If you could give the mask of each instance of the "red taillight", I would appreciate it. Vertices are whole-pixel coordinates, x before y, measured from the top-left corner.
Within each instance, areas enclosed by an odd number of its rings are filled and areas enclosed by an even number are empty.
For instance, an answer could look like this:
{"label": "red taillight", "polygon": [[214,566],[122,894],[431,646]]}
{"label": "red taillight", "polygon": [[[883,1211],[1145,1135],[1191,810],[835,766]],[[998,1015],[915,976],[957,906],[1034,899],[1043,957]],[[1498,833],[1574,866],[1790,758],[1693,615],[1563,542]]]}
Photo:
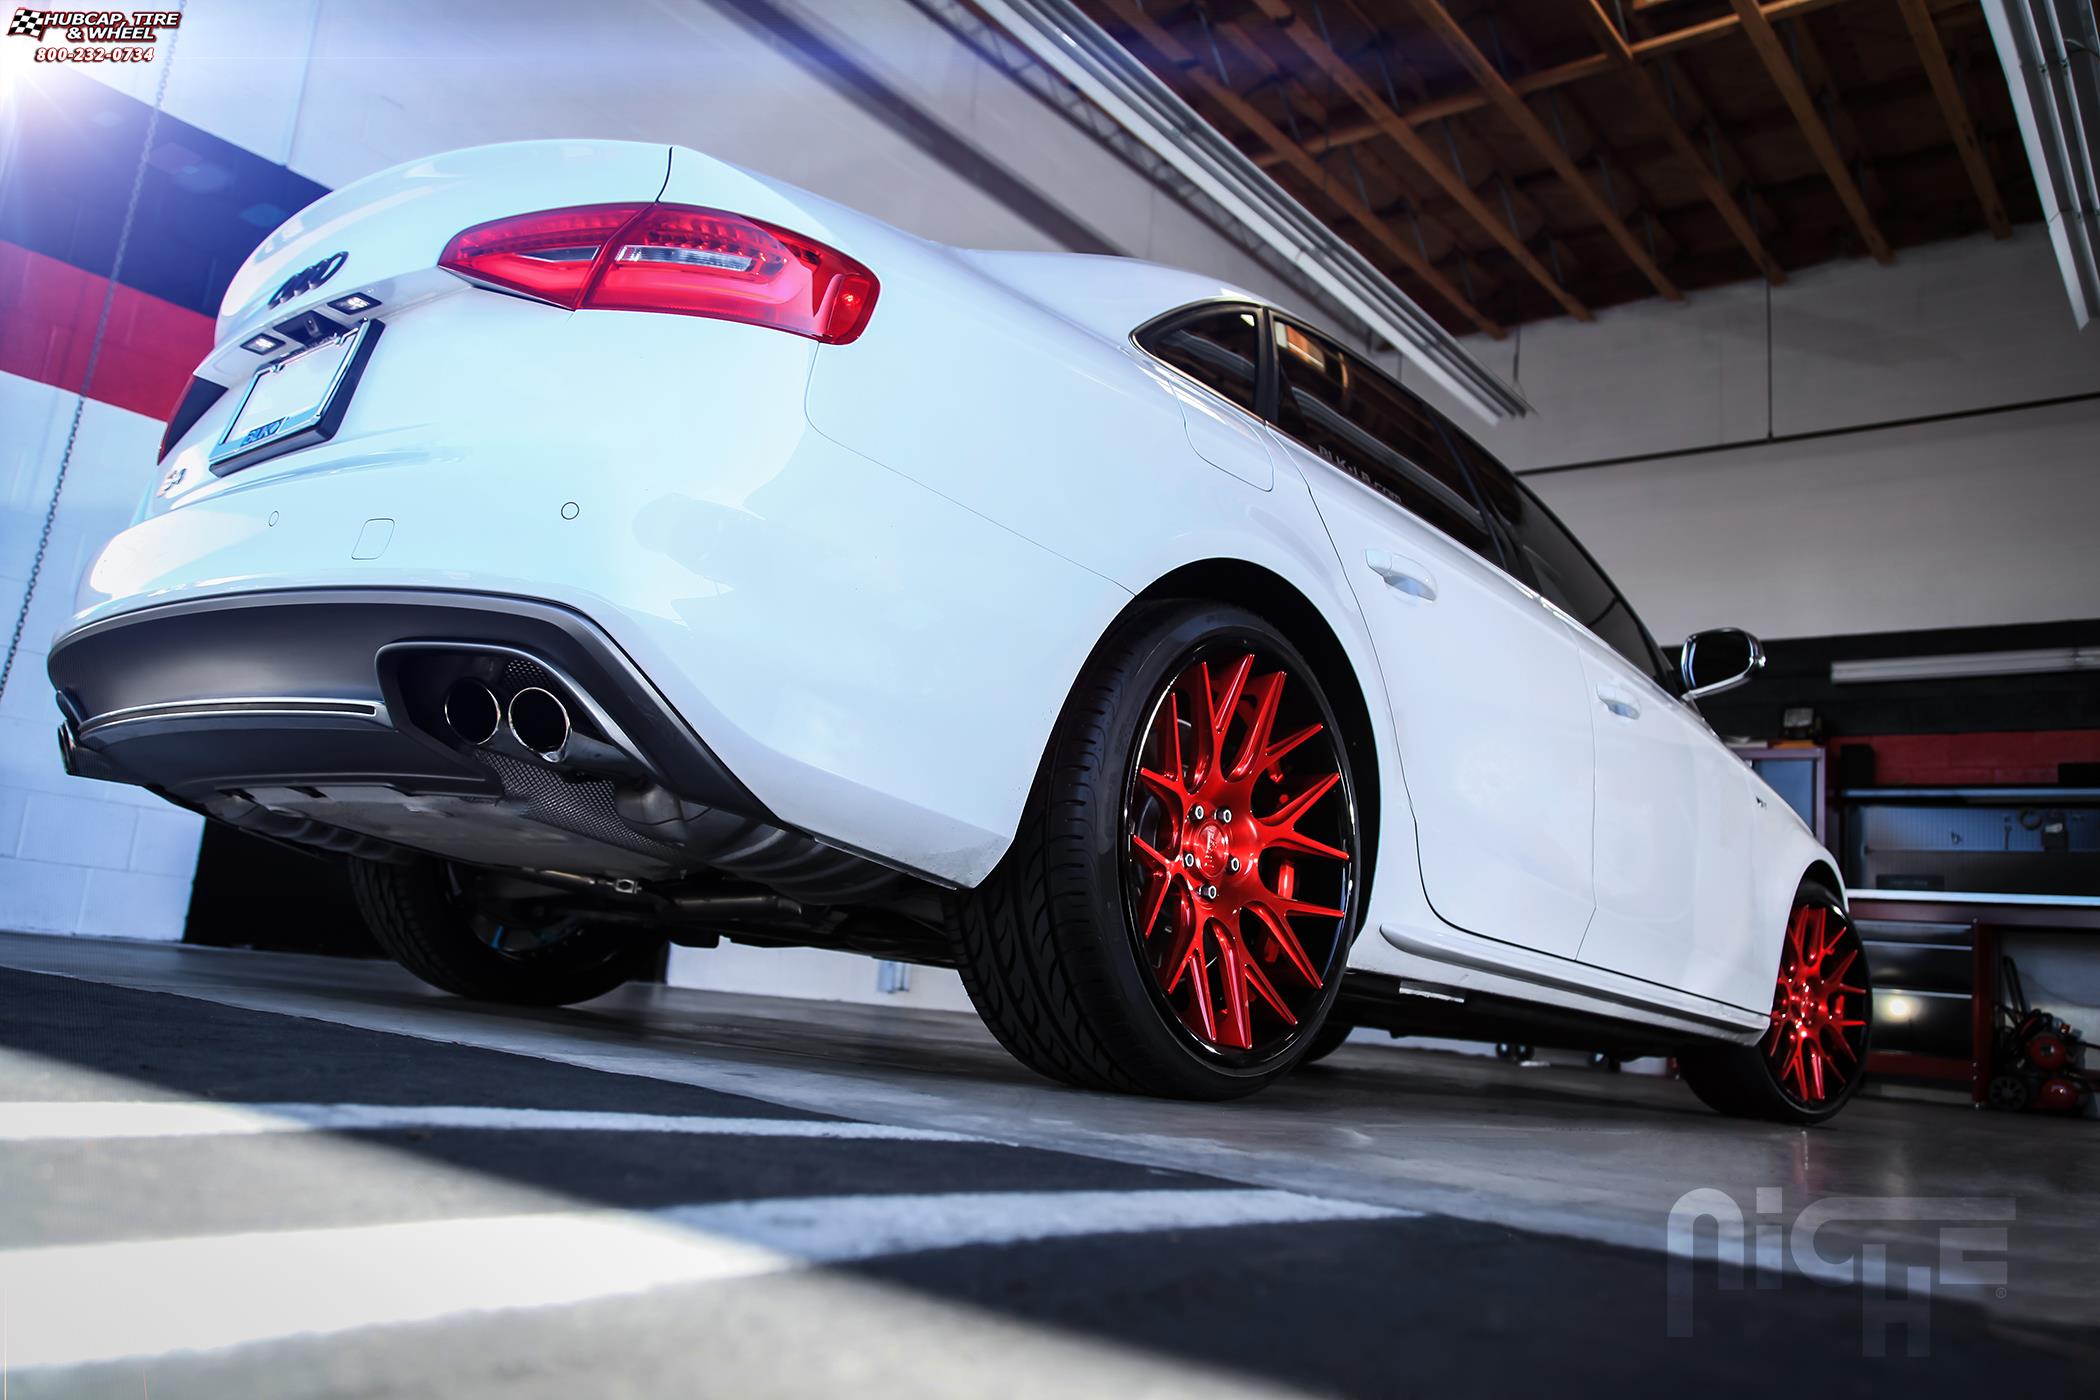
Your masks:
{"label": "red taillight", "polygon": [[192,379],[171,413],[161,438],[157,461],[164,461],[172,448],[218,400],[226,391],[225,387],[200,377]]}
{"label": "red taillight", "polygon": [[452,237],[440,259],[439,265],[476,281],[518,292],[576,310],[610,242],[649,206],[627,204],[590,206],[553,210],[498,220],[472,227]]}
{"label": "red taillight", "polygon": [[634,310],[685,314],[773,327],[833,344],[849,343],[865,329],[880,287],[875,276],[859,262],[795,233],[732,213],[677,205],[582,207],[522,215],[473,227],[452,238],[439,264],[474,281],[521,292],[572,309]]}

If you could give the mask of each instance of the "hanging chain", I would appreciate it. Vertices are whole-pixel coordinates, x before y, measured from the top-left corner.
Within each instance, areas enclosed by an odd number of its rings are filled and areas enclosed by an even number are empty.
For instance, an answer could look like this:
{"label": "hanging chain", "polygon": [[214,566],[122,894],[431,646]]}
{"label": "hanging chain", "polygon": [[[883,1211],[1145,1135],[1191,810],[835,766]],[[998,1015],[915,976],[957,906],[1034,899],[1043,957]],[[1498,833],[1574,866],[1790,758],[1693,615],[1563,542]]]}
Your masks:
{"label": "hanging chain", "polygon": [[163,64],[120,231],[104,297],[96,325],[22,599],[0,669],[0,699],[4,699],[41,576],[60,503],[117,290],[117,278],[123,266],[164,100],[175,47],[181,33],[179,28],[170,32],[163,58]]}

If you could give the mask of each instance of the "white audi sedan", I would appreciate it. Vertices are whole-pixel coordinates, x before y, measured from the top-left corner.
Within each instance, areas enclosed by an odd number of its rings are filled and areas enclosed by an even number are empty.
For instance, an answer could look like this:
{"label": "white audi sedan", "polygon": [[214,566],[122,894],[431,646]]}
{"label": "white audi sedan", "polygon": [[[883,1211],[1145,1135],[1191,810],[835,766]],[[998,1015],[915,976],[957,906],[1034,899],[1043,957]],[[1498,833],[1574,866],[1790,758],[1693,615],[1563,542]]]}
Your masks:
{"label": "white audi sedan", "polygon": [[1691,638],[1679,676],[1594,561],[1520,481],[1418,396],[1312,324],[1207,278],[1120,259],[955,250],[682,147],[580,140],[491,146],[409,163],[327,195],[272,234],[237,273],[136,522],[96,557],[49,659],[69,772],[133,784],[249,832],[346,854],[376,939],[419,977],[463,997],[552,1005],[601,995],[649,964],[665,941],[820,946],[956,967],[990,1029],[1027,1066],[1074,1085],[1207,1099],[1246,1094],[1333,1047],[1352,1025],[1676,1057],[1693,1089],[1719,1111],[1805,1123],[1830,1117],[1861,1082],[1870,984],[1832,860],[1786,806],[1717,740],[1690,701],[1756,669],[1756,642],[1728,629]]}

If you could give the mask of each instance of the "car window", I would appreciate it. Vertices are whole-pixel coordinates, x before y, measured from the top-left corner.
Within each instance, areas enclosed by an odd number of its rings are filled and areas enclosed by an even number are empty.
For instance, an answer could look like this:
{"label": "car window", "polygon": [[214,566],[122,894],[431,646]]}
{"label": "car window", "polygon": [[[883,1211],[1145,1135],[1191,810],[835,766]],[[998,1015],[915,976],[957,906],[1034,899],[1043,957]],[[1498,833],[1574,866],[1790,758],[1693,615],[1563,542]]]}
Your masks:
{"label": "car window", "polygon": [[1521,565],[1543,595],[1598,636],[1638,669],[1667,685],[1668,671],[1643,624],[1582,546],[1532,492],[1470,439],[1463,439],[1463,449],[1491,509],[1503,521],[1520,557]]}
{"label": "car window", "polygon": [[1277,424],[1285,433],[1498,566],[1502,563],[1484,514],[1456,454],[1456,444],[1426,405],[1389,377],[1315,333],[1278,318],[1273,323],[1281,379]]}
{"label": "car window", "polygon": [[1162,330],[1142,332],[1138,342],[1151,354],[1207,386],[1250,412],[1256,411],[1259,351],[1257,314],[1251,308],[1237,307],[1171,323]]}

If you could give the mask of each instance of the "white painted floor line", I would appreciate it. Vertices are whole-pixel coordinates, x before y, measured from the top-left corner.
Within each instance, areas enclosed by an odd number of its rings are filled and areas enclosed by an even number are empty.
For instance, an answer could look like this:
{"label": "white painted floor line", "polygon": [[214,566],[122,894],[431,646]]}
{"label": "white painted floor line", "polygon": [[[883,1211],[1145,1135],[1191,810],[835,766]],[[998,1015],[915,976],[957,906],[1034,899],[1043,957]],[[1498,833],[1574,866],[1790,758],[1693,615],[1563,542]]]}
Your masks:
{"label": "white painted floor line", "polygon": [[0,1252],[0,1291],[8,1316],[10,1368],[20,1370],[169,1355],[503,1310],[551,1307],[878,1256],[973,1245],[1010,1245],[1077,1236],[1272,1224],[1397,1218],[1411,1213],[1267,1189],[822,1196],[683,1207],[644,1213],[592,1211],[33,1248]]}
{"label": "white painted floor line", "polygon": [[973,1245],[1015,1245],[1066,1237],[1257,1225],[1413,1217],[1413,1212],[1260,1188],[1139,1191],[1000,1192],[846,1196],[739,1201],[668,1209],[657,1214],[686,1228],[771,1249],[805,1262],[834,1263]]}
{"label": "white painted floor line", "polygon": [[432,1129],[653,1133],[715,1136],[931,1142],[980,1142],[989,1140],[957,1132],[847,1121],[455,1106],[283,1103],[227,1104],[178,1101],[92,1102],[36,1101],[0,1103],[0,1142],[249,1136],[266,1134]]}

